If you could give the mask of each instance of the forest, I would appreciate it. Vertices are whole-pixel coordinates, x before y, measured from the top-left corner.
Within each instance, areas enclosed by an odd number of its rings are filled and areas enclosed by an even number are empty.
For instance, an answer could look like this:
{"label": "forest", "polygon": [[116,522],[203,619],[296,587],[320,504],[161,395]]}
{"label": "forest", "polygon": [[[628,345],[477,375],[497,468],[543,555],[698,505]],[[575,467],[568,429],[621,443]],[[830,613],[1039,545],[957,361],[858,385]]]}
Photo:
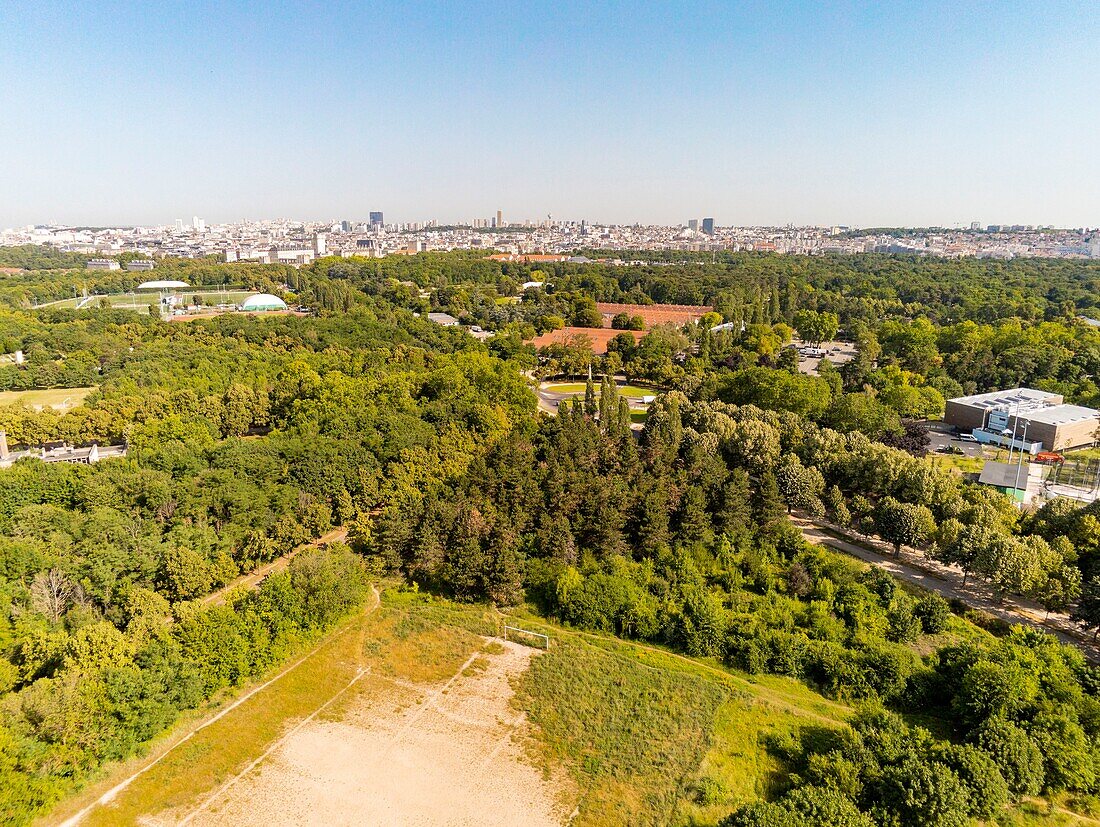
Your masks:
{"label": "forest", "polygon": [[[247,284],[277,291],[314,309],[310,318],[227,316],[175,325],[119,309],[29,309],[29,302],[71,289],[74,261],[27,249],[0,255],[0,262],[27,269],[0,282],[2,350],[24,352],[25,363],[0,365],[0,389],[96,387],[81,406],[62,412],[3,405],[0,420],[12,445],[126,443],[128,455],[89,466],[20,460],[0,473],[0,800],[5,822],[25,823],[94,776],[105,762],[130,756],[187,711],[275,665],[365,600],[368,582],[387,576],[458,600],[532,606],[545,617],[573,627],[650,642],[745,673],[784,675],[860,709],[849,728],[770,745],[786,769],[769,801],[745,802],[724,825],[957,825],[994,819],[1015,801],[1040,795],[1093,807],[1100,792],[1100,671],[1078,650],[1040,632],[1000,623],[810,545],[787,518],[791,511],[822,517],[959,566],[1003,594],[1021,594],[1100,629],[1100,509],[1057,500],[1031,513],[928,458],[921,420],[941,416],[945,398],[978,389],[1034,384],[1085,405],[1099,402],[1100,333],[1079,317],[1094,315],[1100,266],[1074,261],[941,261],[879,255],[810,258],[744,254],[697,257],[645,252],[649,265],[497,263],[475,252],[318,261],[301,269],[203,262],[157,262],[193,284]],[[702,324],[621,333],[602,357],[576,342],[538,352],[528,343],[537,331],[602,324],[594,302],[708,304]],[[258,590],[203,600],[242,574],[336,527],[348,527],[347,542],[303,553]],[[528,376],[585,375],[592,367],[587,393],[552,417],[539,414]],[[843,368],[802,375],[789,344],[796,335],[808,343],[844,337],[857,354]],[[661,391],[639,433],[611,375],[650,383]],[[485,342],[425,319],[439,310],[497,334]]]}

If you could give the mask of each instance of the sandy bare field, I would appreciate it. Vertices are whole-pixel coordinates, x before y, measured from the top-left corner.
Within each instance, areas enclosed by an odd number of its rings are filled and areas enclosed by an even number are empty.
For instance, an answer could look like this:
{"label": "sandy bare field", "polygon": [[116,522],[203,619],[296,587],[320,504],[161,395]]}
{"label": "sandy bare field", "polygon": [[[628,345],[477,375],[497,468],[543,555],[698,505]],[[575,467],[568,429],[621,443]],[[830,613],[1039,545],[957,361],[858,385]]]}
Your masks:
{"label": "sandy bare field", "polygon": [[474,655],[454,677],[442,684],[412,684],[366,673],[340,708],[293,728],[265,759],[207,799],[199,809],[158,822],[203,825],[487,825],[545,827],[565,824],[569,816],[560,791],[522,757],[527,721],[510,704],[513,693],[509,680],[524,671],[536,650],[506,642],[503,653]]}

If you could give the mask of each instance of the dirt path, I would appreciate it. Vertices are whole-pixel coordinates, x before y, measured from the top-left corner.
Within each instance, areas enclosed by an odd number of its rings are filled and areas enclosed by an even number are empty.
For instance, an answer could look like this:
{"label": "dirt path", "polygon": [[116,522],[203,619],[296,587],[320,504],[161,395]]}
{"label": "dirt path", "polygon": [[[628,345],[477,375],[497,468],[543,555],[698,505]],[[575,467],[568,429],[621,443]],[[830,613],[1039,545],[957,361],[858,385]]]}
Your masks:
{"label": "dirt path", "polygon": [[1088,639],[1065,614],[1053,613],[1046,617],[1042,608],[1018,598],[1006,597],[1002,603],[988,593],[988,588],[980,579],[972,575],[963,586],[964,574],[959,568],[942,564],[910,549],[904,549],[899,557],[895,557],[891,549],[883,547],[880,551],[874,538],[861,538],[856,542],[839,535],[839,531],[831,526],[795,514],[791,519],[808,541],[838,550],[881,568],[900,580],[939,594],[947,599],[957,599],[978,610],[1011,623],[1021,623],[1051,633],[1064,642],[1079,647],[1090,660],[1100,662],[1100,646]]}
{"label": "dirt path", "polygon": [[299,546],[270,562],[261,566],[246,574],[240,576],[225,586],[207,596],[201,601],[201,605],[221,605],[230,591],[240,588],[256,588],[270,575],[286,569],[293,558],[302,551],[309,548],[316,548],[336,542],[343,542],[348,534],[348,527],[337,527],[311,542]]}
{"label": "dirt path", "polygon": [[[178,737],[167,742],[137,769],[78,812],[59,823],[58,827],[76,827],[96,808],[109,804],[138,778],[150,770],[174,751],[188,742],[196,735],[284,677],[309,659],[332,640],[332,636],[326,636],[311,650],[268,680],[244,693],[231,702],[205,718]],[[372,584],[370,599],[363,613],[370,614],[380,607],[380,594]],[[335,634],[342,635],[356,626],[352,623]]]}
{"label": "dirt path", "polygon": [[493,655],[476,651],[445,683],[432,685],[415,684],[374,674],[362,679],[357,696],[334,719],[314,718],[291,730],[263,762],[256,762],[178,823],[200,825],[323,825],[382,824],[395,826],[467,825],[552,827],[566,823],[568,816],[559,790],[524,759],[522,743],[526,719],[511,706],[513,680],[527,668],[536,651],[514,643],[502,643]]}

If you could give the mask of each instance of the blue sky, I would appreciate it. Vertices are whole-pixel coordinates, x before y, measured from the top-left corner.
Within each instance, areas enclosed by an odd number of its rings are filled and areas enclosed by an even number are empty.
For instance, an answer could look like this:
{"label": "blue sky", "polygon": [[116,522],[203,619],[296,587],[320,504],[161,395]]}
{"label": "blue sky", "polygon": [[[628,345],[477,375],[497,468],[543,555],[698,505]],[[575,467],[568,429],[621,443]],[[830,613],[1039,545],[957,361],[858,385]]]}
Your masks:
{"label": "blue sky", "polygon": [[587,218],[592,221],[675,223],[710,214],[721,224],[793,223],[893,225],[1013,222],[1100,226],[1100,15],[1094,2],[671,2],[155,3],[16,3],[0,0],[0,226],[37,222],[161,224],[198,214],[210,221],[283,216],[307,219],[365,218],[369,210],[384,209],[387,220],[470,219],[503,210],[507,218]]}

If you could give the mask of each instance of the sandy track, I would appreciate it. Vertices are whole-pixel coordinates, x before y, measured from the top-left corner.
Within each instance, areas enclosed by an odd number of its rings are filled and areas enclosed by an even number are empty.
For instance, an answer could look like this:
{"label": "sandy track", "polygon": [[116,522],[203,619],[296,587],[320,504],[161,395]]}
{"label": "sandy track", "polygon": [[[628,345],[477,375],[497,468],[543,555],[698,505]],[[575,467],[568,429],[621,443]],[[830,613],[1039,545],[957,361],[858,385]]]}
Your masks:
{"label": "sandy track", "polygon": [[503,653],[474,655],[444,684],[417,685],[372,674],[364,678],[337,720],[315,719],[290,731],[266,759],[185,818],[192,825],[456,825],[524,825],[549,827],[567,822],[560,792],[523,758],[522,742],[527,721],[511,706],[511,679],[526,669],[536,650],[507,642]]}

